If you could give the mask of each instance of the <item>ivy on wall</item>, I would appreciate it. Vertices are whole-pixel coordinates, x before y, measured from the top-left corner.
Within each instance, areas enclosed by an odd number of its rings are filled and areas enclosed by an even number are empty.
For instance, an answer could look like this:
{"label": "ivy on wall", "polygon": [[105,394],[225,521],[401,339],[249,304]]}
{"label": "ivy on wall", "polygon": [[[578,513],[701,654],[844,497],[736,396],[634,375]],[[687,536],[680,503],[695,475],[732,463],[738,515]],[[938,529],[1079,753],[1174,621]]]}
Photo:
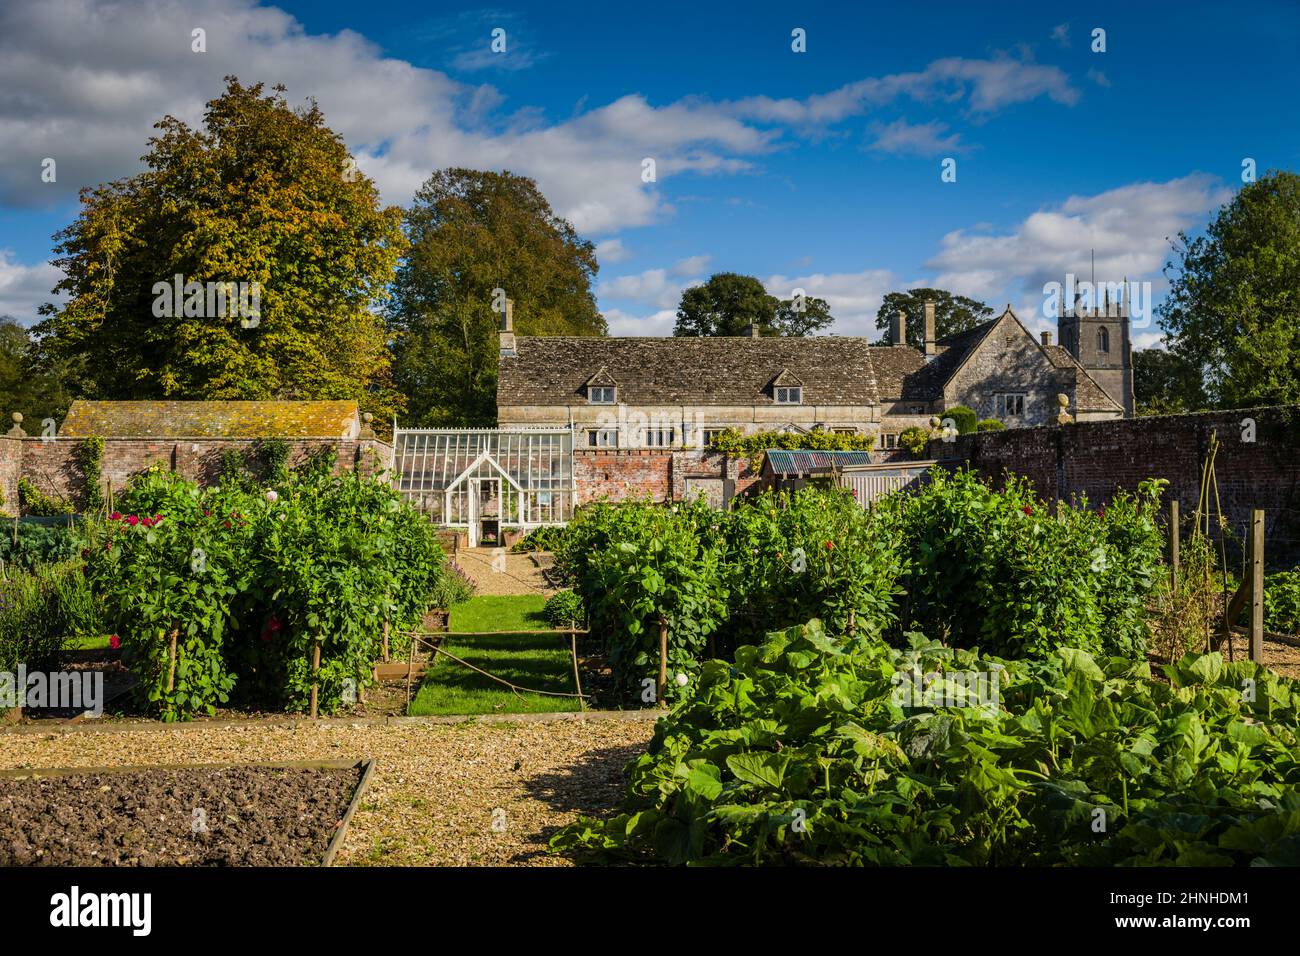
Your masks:
{"label": "ivy on wall", "polygon": [[106,505],[103,488],[102,468],[105,444],[103,436],[89,436],[80,442],[76,448],[75,457],[84,481],[84,511],[89,513],[103,510]]}

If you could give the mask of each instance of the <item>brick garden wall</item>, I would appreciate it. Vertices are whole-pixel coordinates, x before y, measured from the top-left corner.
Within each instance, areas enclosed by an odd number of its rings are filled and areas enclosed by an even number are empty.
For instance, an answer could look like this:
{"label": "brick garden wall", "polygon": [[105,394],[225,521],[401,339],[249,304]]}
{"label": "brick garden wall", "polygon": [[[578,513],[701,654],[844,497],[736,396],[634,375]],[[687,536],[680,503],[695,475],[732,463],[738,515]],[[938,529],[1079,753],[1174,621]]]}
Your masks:
{"label": "brick garden wall", "polygon": [[[207,485],[219,477],[222,457],[228,451],[240,452],[247,461],[256,458],[257,439],[106,438],[102,466],[102,479],[120,491],[134,475],[156,464]],[[80,502],[85,485],[75,456],[82,438],[3,437],[0,441],[0,489],[4,495],[4,508],[13,514],[18,503],[17,478],[24,475],[42,491]],[[364,438],[355,440],[319,439],[291,439],[290,464],[296,464],[325,447],[338,448],[337,471],[361,470],[368,473],[392,467],[392,447],[381,440]]]}
{"label": "brick garden wall", "polygon": [[724,482],[728,482],[732,495],[738,495],[758,480],[758,475],[751,473],[746,463],[731,459],[723,452],[689,451],[662,449],[577,449],[574,454],[574,476],[579,504],[601,499],[618,500],[633,498],[647,498],[659,502],[685,499],[689,488],[704,492],[720,504]]}
{"label": "brick garden wall", "polygon": [[[1274,555],[1300,553],[1300,406],[1279,407],[1129,419],[981,433],[959,437],[955,442],[932,441],[929,452],[932,457],[965,459],[975,471],[999,484],[1008,470],[1030,479],[1040,495],[1049,499],[1085,494],[1091,502],[1105,502],[1119,489],[1135,490],[1141,481],[1155,476],[1169,480],[1164,499],[1177,498],[1183,513],[1188,515],[1197,505],[1202,463],[1207,458],[1212,432],[1219,440],[1215,470],[1224,513],[1238,533],[1245,527],[1251,507],[1265,510],[1267,545]],[[1247,441],[1243,419],[1255,421],[1254,441]]]}

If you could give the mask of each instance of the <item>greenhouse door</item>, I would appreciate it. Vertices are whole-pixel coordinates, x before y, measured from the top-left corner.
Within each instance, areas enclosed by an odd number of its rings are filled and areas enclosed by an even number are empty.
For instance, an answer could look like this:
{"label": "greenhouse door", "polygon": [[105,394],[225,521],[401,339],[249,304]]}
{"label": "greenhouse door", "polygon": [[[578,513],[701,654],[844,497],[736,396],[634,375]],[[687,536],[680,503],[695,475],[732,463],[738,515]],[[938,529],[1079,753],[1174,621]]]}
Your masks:
{"label": "greenhouse door", "polygon": [[501,524],[503,484],[501,478],[489,478],[471,478],[470,500],[471,546],[499,546],[501,542]]}

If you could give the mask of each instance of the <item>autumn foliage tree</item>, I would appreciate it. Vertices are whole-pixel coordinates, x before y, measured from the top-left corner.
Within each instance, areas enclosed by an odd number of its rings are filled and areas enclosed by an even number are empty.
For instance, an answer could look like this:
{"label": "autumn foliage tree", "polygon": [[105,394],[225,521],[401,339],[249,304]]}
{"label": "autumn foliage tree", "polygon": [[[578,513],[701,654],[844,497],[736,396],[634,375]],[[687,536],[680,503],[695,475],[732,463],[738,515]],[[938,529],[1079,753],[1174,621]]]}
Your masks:
{"label": "autumn foliage tree", "polygon": [[[58,265],[66,275],[54,291],[68,294],[66,306],[43,306],[38,350],[45,364],[66,364],[74,393],[103,399],[357,399],[383,421],[401,404],[389,374],[391,361],[382,323],[373,310],[383,300],[404,246],[400,209],[382,207],[374,184],[356,169],[340,136],[330,130],[316,104],[291,109],[278,85],[271,94],[227,76],[225,93],[208,103],[202,126],[196,129],[169,115],[157,123],[140,175],[83,190],[78,219],[55,236]],[[260,283],[260,314],[191,314],[178,303],[159,311],[157,286],[179,275],[187,283]]]}

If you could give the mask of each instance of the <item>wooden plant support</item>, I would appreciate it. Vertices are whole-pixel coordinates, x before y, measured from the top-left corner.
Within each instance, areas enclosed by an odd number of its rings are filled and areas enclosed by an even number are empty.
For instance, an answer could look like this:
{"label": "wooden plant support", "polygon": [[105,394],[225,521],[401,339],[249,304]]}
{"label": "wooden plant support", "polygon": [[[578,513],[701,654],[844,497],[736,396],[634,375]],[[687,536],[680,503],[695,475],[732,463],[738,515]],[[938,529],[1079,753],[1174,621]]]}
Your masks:
{"label": "wooden plant support", "polygon": [[659,623],[659,649],[660,653],[659,662],[657,701],[662,707],[665,699],[667,684],[668,622],[661,617]]}
{"label": "wooden plant support", "polygon": [[1177,499],[1171,499],[1169,503],[1169,539],[1171,586],[1175,591],[1177,589],[1180,566],[1180,507]]}
{"label": "wooden plant support", "polygon": [[586,710],[584,697],[582,695],[582,690],[579,671],[579,664],[576,646],[576,638],[577,632],[574,622],[570,622],[570,628],[569,633],[571,645],[574,679],[575,677],[575,687],[581,709]]}
{"label": "wooden plant support", "polygon": [[313,681],[311,689],[310,704],[310,715],[312,719],[318,718],[318,694],[319,686],[317,677],[320,664],[320,641],[316,640],[313,644],[312,661],[312,669]]}
{"label": "wooden plant support", "polygon": [[383,625],[383,634],[382,659],[386,664],[390,660],[389,637],[389,622],[386,618]]}
{"label": "wooden plant support", "polygon": [[406,683],[405,687],[406,701],[406,707],[408,711],[411,701],[412,680],[413,676],[415,650],[417,639],[415,635],[412,636],[408,657],[408,665],[406,675]]}
{"label": "wooden plant support", "polygon": [[1250,592],[1249,657],[1251,661],[1262,662],[1264,655],[1263,643],[1264,635],[1264,512],[1260,509],[1252,509],[1249,542],[1250,540],[1249,570]]}
{"label": "wooden plant support", "polygon": [[[1263,593],[1264,577],[1264,511],[1252,508],[1247,544],[1247,563],[1244,579],[1228,603],[1225,611],[1224,630],[1230,643],[1233,634],[1241,631],[1236,622],[1249,601],[1249,624],[1245,631],[1248,637],[1248,654],[1250,661],[1263,662],[1264,620]],[[1233,657],[1232,646],[1229,642],[1229,660]]]}
{"label": "wooden plant support", "polygon": [[177,651],[179,628],[174,628],[170,636],[169,659],[169,672],[166,691],[170,694],[174,689],[175,674],[177,661]]}

